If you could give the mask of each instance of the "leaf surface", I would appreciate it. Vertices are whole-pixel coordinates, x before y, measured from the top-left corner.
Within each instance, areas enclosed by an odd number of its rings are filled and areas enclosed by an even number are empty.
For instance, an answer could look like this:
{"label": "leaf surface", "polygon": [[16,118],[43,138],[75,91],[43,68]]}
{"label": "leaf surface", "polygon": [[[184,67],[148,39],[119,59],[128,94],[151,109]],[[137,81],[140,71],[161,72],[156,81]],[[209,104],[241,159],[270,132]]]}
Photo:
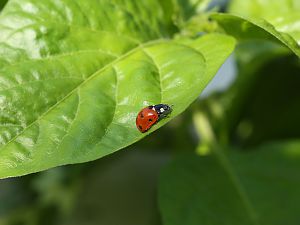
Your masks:
{"label": "leaf surface", "polygon": [[281,32],[273,25],[265,20],[258,18],[250,18],[229,14],[215,13],[211,15],[211,18],[217,21],[220,26],[224,29],[226,33],[233,36],[241,41],[248,40],[267,40],[279,43],[286,46],[288,48],[293,52],[300,58],[300,48],[296,40],[291,36],[287,33]]}
{"label": "leaf surface", "polygon": [[253,18],[258,17],[263,18],[275,26],[278,31],[287,33],[291,35],[296,40],[300,43],[300,2],[297,0],[276,0],[278,1],[266,0],[255,1],[247,0],[243,1],[233,0],[230,5],[229,11],[236,14]]}
{"label": "leaf surface", "polygon": [[[158,1],[112,1],[81,1],[65,0],[59,1],[11,0],[0,17],[0,108],[0,177],[18,176],[65,164],[84,162],[97,159],[129,145],[144,137],[135,127],[135,118],[140,109],[150,104],[166,103],[174,106],[171,116],[154,127],[148,134],[155,130],[186,109],[191,102],[195,100],[234,48],[235,42],[231,37],[215,34],[203,36],[196,40],[187,42],[173,41],[168,38],[174,33],[174,26],[169,19],[169,14]],[[157,8],[154,14],[149,13],[153,7]]]}

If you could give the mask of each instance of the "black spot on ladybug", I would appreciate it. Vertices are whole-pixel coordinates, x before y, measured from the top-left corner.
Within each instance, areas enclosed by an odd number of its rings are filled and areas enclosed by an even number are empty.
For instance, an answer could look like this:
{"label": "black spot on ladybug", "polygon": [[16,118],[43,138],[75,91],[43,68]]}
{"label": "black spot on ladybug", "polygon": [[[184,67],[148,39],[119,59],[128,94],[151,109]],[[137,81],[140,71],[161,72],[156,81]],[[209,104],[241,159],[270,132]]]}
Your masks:
{"label": "black spot on ladybug", "polygon": [[139,128],[142,129],[142,127],[143,126],[139,125]]}
{"label": "black spot on ladybug", "polygon": [[140,115],[141,118],[144,118],[144,116],[142,112]]}
{"label": "black spot on ladybug", "polygon": [[150,119],[149,118],[149,122],[152,122],[154,120]]}

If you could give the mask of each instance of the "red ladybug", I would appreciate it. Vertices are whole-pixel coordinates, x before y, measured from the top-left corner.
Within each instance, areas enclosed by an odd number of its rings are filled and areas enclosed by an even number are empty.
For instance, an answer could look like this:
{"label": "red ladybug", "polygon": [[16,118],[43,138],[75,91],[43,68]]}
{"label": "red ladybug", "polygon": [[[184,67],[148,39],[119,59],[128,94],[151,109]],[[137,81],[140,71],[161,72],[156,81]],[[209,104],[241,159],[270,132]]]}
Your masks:
{"label": "red ladybug", "polygon": [[143,133],[147,131],[155,124],[159,121],[164,118],[169,114],[171,113],[172,109],[171,107],[166,104],[159,104],[157,105],[153,105],[143,108],[138,114],[136,120],[136,125],[139,130]]}

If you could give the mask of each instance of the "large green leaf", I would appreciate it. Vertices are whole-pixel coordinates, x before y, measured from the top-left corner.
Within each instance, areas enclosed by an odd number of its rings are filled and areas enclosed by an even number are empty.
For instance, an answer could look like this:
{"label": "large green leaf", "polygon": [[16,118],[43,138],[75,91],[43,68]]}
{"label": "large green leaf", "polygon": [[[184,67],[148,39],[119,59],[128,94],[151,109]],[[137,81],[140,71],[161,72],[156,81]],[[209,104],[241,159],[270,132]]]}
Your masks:
{"label": "large green leaf", "polygon": [[157,1],[124,1],[120,0],[110,1],[83,0],[79,1],[67,0],[58,1],[42,0],[11,0],[0,17],[0,74],[0,104],[1,108],[0,117],[0,177],[16,176],[38,171],[60,165],[90,161],[106,155],[131,144],[144,137],[135,127],[135,118],[139,110],[144,106],[163,102],[175,106],[171,116],[154,127],[153,131],[183,111],[201,92],[233,49],[235,43],[234,39],[223,35],[207,35],[188,43],[166,39],[173,35],[174,28],[164,7]]}
{"label": "large green leaf", "polygon": [[196,225],[200,224],[211,225],[256,225],[260,224],[271,225],[279,225],[284,224],[295,225],[299,224],[300,192],[299,194],[300,182],[300,141],[277,143],[262,146],[257,149],[252,149],[245,153],[233,151],[226,155],[218,154],[214,153],[206,156],[198,156],[182,157],[170,164],[163,173],[160,180],[159,201],[163,219],[165,225]]}
{"label": "large green leaf", "polygon": [[283,44],[287,47],[298,56],[300,57],[300,48],[298,44],[295,39],[288,34],[278,30],[271,24],[265,20],[258,18],[247,18],[240,16],[235,15],[218,13],[211,14],[212,19],[216,20],[221,27],[225,30],[225,32],[235,37],[240,41],[249,40],[268,40],[279,43]]}

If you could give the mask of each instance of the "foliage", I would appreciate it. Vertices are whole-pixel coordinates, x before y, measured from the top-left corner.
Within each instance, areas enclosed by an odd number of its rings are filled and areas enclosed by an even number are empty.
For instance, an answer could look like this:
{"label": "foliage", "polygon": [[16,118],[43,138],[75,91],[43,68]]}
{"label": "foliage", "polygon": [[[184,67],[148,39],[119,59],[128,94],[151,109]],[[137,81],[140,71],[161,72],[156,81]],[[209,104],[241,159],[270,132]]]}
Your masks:
{"label": "foliage", "polygon": [[[194,225],[199,224],[229,224],[233,225],[237,224],[270,224],[277,225],[285,223],[298,225],[299,220],[298,207],[300,198],[299,191],[300,180],[299,173],[299,141],[294,142],[287,142],[267,144],[254,149],[249,149],[247,153],[243,153],[236,149],[231,149],[225,156],[219,153],[203,156],[183,156],[171,163],[161,176],[160,193],[160,203],[165,225],[190,224]],[[176,198],[176,204],[173,203]]]}
{"label": "foliage", "polygon": [[[299,115],[300,51],[299,4],[297,0],[262,1],[244,0],[231,0],[226,11],[221,13],[206,0],[145,0],[141,1],[127,0],[58,0],[9,0],[0,15],[0,107],[0,178],[15,177],[44,170],[62,165],[73,164],[18,178],[3,179],[0,183],[0,225],[26,224],[30,225],[47,224],[112,224],[168,225],[271,224],[299,224],[300,175]],[[197,98],[233,51],[237,65],[238,75],[233,84],[225,91],[214,93],[204,99]],[[139,133],[135,126],[135,116],[143,106],[165,102],[173,106],[173,111],[167,119],[161,121],[145,134]],[[99,159],[98,161],[82,164],[76,164]],[[125,151],[117,151],[126,147]]]}
{"label": "foliage", "polygon": [[[150,104],[166,103],[174,106],[170,117],[157,125],[156,129],[186,109],[194,101],[211,79],[227,57],[233,50],[235,42],[233,38],[224,35],[212,34],[185,42],[170,39],[175,29],[163,7],[158,1],[135,2],[117,1],[113,4],[109,1],[61,1],[13,0],[8,3],[0,18],[2,34],[0,38],[3,53],[0,59],[2,73],[6,78],[1,80],[2,94],[1,129],[0,178],[22,175],[61,165],[90,161],[104,156],[127,146],[144,137],[135,127],[135,117],[140,109]],[[152,7],[156,8],[155,13],[151,13]],[[48,8],[52,9],[50,14]]]}

